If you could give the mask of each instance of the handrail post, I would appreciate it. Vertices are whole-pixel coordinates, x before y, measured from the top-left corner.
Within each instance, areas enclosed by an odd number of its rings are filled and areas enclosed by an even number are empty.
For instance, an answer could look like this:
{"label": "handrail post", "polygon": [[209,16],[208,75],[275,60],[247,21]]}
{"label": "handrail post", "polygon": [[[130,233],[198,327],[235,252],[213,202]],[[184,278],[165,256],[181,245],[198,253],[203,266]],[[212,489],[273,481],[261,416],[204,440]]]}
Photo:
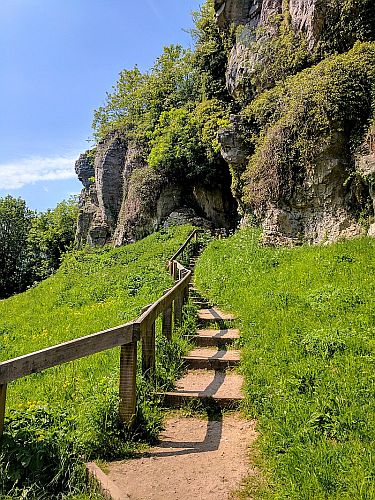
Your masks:
{"label": "handrail post", "polygon": [[0,384],[0,441],[2,437],[4,429],[5,412],[6,402],[6,398],[7,384]]}
{"label": "handrail post", "polygon": [[174,301],[174,326],[177,327],[181,325],[182,319],[182,315],[183,297],[183,293],[179,292],[176,297]]}
{"label": "handrail post", "polygon": [[188,301],[189,297],[189,285],[191,281],[191,279],[189,279],[186,284],[186,286],[184,290],[183,302],[185,305]]}
{"label": "handrail post", "polygon": [[142,371],[143,375],[150,378],[153,377],[155,370],[155,321],[149,322],[146,318],[141,324],[142,355]]}
{"label": "handrail post", "polygon": [[173,339],[172,338],[172,301],[169,306],[167,306],[163,312],[162,319],[162,332],[165,337],[169,340]]}
{"label": "handrail post", "polygon": [[120,357],[120,372],[119,395],[119,415],[121,422],[129,426],[131,426],[134,422],[136,411],[136,383],[137,361],[137,342],[136,340],[131,343],[121,346]]}

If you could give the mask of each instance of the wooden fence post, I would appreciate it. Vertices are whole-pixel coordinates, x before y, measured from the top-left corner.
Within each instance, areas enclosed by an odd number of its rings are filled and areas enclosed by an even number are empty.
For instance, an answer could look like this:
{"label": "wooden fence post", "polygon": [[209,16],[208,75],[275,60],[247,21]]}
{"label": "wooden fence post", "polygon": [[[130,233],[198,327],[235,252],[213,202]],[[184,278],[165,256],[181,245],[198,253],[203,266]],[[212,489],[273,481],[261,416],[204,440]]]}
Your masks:
{"label": "wooden fence post", "polygon": [[177,262],[175,261],[173,261],[173,279],[176,281],[178,277],[178,269]]}
{"label": "wooden fence post", "polygon": [[[189,285],[190,279],[189,282],[186,283],[186,285],[183,290],[182,295],[182,301],[183,305],[187,303],[189,294]],[[184,278],[186,275],[188,271],[185,269],[181,271],[181,278]]]}
{"label": "wooden fence post", "polygon": [[0,384],[0,441],[2,437],[4,429],[5,410],[6,404],[6,398],[7,384]]}
{"label": "wooden fence post", "polygon": [[174,301],[174,326],[176,327],[180,326],[180,325],[182,321],[182,316],[183,296],[183,291],[179,291]]}
{"label": "wooden fence post", "polygon": [[142,354],[142,371],[143,375],[150,378],[154,375],[155,369],[155,324],[154,320],[151,324],[146,318],[141,325]]}
{"label": "wooden fence post", "polygon": [[172,303],[164,310],[162,318],[162,332],[165,337],[169,340],[173,339],[172,338]]}
{"label": "wooden fence post", "polygon": [[119,413],[120,419],[124,424],[129,425],[133,424],[136,412],[136,383],[137,361],[137,341],[133,341],[132,343],[121,346],[120,359],[120,373],[119,396],[120,401],[119,406]]}

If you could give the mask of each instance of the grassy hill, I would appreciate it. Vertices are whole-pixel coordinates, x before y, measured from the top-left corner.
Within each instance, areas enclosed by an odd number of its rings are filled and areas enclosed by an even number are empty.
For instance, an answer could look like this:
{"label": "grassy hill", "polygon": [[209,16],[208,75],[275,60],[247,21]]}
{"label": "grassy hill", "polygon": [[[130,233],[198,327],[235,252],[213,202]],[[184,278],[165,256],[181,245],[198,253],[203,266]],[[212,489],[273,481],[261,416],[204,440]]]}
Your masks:
{"label": "grassy hill", "polygon": [[[134,441],[156,438],[160,426],[161,416],[148,392],[149,388],[139,376],[140,399],[138,403],[137,428],[131,432],[124,430],[117,420],[119,366],[119,349],[113,349],[108,351],[24,378],[8,385],[6,429],[0,457],[0,497],[10,492],[11,498],[45,499],[56,498],[63,492],[70,497],[76,490],[82,491],[84,480],[82,462],[91,457],[108,458],[129,453],[134,447]],[[4,360],[121,324],[136,318],[141,308],[157,299],[173,283],[165,267],[166,260],[178,249],[192,230],[188,226],[154,234],[139,242],[124,247],[75,252],[67,256],[57,273],[29,291],[0,302],[0,360]],[[159,337],[157,379],[159,386],[169,385],[178,368],[179,355],[184,348],[182,340],[168,345]]]}
{"label": "grassy hill", "polygon": [[237,313],[242,320],[243,350],[242,369],[246,379],[246,410],[249,416],[259,418],[259,463],[265,472],[266,484],[249,483],[247,492],[264,499],[329,500],[375,499],[375,240],[363,238],[327,246],[289,248],[266,248],[259,245],[259,233],[254,230],[243,230],[227,240],[212,242],[197,264],[195,279],[197,284],[213,301]]}

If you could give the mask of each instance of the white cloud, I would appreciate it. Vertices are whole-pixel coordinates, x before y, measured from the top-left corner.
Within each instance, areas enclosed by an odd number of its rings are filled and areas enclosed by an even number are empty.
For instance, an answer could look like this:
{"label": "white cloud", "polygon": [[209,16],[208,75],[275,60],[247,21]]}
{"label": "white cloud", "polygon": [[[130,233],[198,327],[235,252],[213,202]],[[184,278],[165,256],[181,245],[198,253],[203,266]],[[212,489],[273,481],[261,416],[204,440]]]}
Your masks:
{"label": "white cloud", "polygon": [[0,189],[17,189],[29,184],[33,184],[39,181],[43,181],[60,180],[72,178],[76,177],[74,166],[77,156],[73,157],[66,157],[62,156],[52,157],[31,157],[0,164]]}

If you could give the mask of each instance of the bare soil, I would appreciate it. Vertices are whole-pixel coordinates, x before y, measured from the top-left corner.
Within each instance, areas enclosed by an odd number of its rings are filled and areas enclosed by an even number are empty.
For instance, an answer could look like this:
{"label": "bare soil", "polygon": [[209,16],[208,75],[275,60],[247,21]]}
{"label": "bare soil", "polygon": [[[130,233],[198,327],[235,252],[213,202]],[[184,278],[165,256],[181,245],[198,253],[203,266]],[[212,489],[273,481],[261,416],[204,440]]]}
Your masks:
{"label": "bare soil", "polygon": [[183,416],[175,414],[167,419],[166,429],[162,434],[159,446],[150,448],[149,452],[140,454],[138,458],[109,464],[109,477],[121,491],[121,498],[136,500],[222,500],[232,498],[232,492],[238,488],[244,478],[255,473],[250,464],[249,449],[256,438],[255,422],[242,419],[238,414],[225,415],[214,420],[205,420],[201,418]]}

